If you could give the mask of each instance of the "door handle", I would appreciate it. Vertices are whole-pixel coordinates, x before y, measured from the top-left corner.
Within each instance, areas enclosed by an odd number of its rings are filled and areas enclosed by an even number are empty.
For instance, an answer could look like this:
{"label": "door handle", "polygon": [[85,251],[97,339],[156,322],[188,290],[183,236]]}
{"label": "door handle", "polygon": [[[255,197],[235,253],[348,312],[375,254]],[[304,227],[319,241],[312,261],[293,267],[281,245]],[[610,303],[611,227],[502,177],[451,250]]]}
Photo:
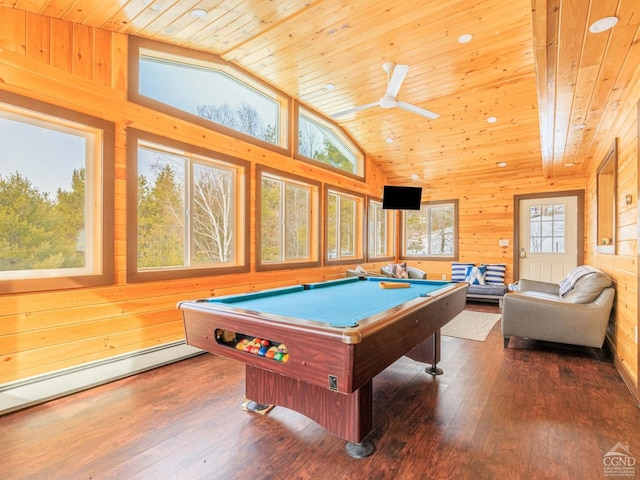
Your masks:
{"label": "door handle", "polygon": [[527,255],[526,252],[525,248],[521,248],[520,251],[520,258],[526,258]]}

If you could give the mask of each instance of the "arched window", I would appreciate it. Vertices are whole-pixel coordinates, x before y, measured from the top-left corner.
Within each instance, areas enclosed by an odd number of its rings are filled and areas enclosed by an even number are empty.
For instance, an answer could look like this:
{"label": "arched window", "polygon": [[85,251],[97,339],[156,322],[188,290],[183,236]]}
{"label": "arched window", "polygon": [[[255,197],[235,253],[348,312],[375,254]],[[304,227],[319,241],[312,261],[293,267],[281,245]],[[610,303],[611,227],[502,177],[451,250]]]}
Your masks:
{"label": "arched window", "polygon": [[300,107],[298,117],[297,157],[302,159],[314,161],[326,166],[360,177],[364,177],[364,156],[354,143],[336,126],[324,120],[320,116],[316,115],[305,109]]}
{"label": "arched window", "polygon": [[231,134],[240,134],[244,139],[287,149],[288,144],[287,131],[288,103],[287,99],[257,80],[242,72],[215,56],[132,37],[130,44],[131,48],[129,98],[138,103],[160,111]]}

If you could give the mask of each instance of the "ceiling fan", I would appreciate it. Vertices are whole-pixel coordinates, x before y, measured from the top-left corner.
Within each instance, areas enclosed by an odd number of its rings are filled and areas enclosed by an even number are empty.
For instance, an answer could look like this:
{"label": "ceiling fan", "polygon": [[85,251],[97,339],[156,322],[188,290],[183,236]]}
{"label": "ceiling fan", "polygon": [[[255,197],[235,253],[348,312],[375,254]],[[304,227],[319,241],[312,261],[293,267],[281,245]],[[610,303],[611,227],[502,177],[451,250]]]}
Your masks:
{"label": "ceiling fan", "polygon": [[409,65],[397,65],[392,62],[384,62],[383,69],[387,74],[387,89],[383,97],[378,101],[350,108],[331,115],[332,118],[336,118],[366,109],[377,106],[387,109],[397,107],[417,114],[430,119],[437,119],[440,115],[436,113],[408,103],[398,100],[397,96],[400,88],[409,69]]}

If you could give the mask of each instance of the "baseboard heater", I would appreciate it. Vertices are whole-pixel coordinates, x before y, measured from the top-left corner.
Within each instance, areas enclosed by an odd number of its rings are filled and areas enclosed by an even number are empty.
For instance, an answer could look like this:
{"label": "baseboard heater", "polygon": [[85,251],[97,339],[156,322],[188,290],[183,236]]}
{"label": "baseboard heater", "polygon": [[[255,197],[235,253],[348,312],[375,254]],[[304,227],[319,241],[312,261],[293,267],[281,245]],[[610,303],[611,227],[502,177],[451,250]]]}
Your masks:
{"label": "baseboard heater", "polygon": [[8,413],[103,384],[204,353],[202,350],[189,346],[182,340],[81,365],[0,385],[0,415]]}

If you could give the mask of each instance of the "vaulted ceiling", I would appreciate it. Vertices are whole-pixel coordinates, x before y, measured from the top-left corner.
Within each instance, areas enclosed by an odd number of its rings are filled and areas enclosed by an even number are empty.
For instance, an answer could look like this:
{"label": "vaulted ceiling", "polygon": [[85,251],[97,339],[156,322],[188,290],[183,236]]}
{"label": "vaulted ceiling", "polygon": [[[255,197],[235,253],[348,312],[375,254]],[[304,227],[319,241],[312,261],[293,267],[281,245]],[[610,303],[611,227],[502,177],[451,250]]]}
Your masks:
{"label": "vaulted ceiling", "polygon": [[[547,177],[583,174],[609,125],[603,124],[604,113],[617,107],[632,82],[640,80],[640,2],[634,0],[457,0],[438,1],[304,0],[0,0],[0,5],[213,53],[249,72],[328,117],[343,110],[378,101],[387,88],[387,75],[381,67],[386,61],[410,66],[397,98],[441,115],[433,120],[399,108],[370,107],[335,119],[396,184],[433,183],[452,176],[473,178],[482,175],[507,175],[513,169]],[[596,19],[617,15],[619,22],[610,30],[592,34],[588,28]],[[201,9],[200,16],[194,16],[193,9]],[[465,44],[462,35],[472,36]]]}

